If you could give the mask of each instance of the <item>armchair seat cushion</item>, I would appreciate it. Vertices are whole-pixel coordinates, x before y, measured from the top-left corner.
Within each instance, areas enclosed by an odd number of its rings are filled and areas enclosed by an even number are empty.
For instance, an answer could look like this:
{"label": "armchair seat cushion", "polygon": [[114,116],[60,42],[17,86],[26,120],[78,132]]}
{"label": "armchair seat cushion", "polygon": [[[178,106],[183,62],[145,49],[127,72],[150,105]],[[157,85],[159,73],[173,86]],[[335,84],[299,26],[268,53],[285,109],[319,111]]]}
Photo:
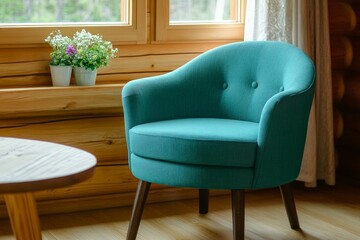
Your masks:
{"label": "armchair seat cushion", "polygon": [[187,118],[185,119],[167,120],[141,124],[131,128],[129,132],[130,146],[132,153],[143,158],[153,159],[171,162],[176,162],[184,164],[207,165],[216,166],[239,167],[253,167],[257,148],[258,127],[259,123],[229,119],[207,118]]}

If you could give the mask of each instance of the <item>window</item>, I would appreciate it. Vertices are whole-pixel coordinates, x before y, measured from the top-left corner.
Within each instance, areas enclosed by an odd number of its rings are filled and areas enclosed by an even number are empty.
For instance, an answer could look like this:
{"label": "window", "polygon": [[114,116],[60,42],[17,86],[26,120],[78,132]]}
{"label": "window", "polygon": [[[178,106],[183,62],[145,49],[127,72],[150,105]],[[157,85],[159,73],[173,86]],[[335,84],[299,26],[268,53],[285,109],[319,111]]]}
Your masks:
{"label": "window", "polygon": [[101,2],[97,0],[83,0],[79,1],[69,0],[2,0],[0,3],[0,24],[47,24],[51,23],[55,24],[72,23],[92,23],[115,22],[128,23],[128,16],[127,12],[128,4],[127,0],[102,0]]}
{"label": "window", "polygon": [[66,35],[72,36],[74,32],[85,28],[89,31],[95,33],[99,33],[109,40],[116,44],[121,42],[130,43],[138,43],[146,41],[146,1],[141,0],[48,0],[0,0],[0,7],[0,44],[12,45],[31,44],[43,44],[47,35],[54,30],[59,29]]}
{"label": "window", "polygon": [[183,41],[204,40],[208,41],[215,40],[239,40],[243,39],[244,24],[245,16],[245,0],[158,0],[155,7],[156,9],[155,35],[154,40],[159,42],[166,41]]}
{"label": "window", "polygon": [[169,0],[169,19],[170,25],[183,24],[190,23],[217,23],[236,22],[237,16],[233,10],[237,8],[235,5],[236,1],[228,0],[203,0],[191,1],[173,0]]}

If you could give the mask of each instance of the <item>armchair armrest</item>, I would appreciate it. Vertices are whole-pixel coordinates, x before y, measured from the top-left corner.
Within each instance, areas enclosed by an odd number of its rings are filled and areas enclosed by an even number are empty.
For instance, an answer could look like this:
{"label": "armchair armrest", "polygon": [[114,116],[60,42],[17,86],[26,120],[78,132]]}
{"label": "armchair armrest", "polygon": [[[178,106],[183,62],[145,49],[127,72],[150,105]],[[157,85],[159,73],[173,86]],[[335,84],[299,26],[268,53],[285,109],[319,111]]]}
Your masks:
{"label": "armchair armrest", "polygon": [[130,82],[125,85],[122,91],[122,102],[124,109],[124,116],[128,125],[127,128],[130,128],[136,125],[148,122],[170,119],[177,115],[178,106],[177,106],[181,99],[182,91],[179,91],[179,87],[182,88],[178,78],[172,72],[164,75],[136,80]]}
{"label": "armchair armrest", "polygon": [[[308,124],[308,118],[313,99],[314,83],[309,88],[302,92],[295,94],[291,92],[282,92],[269,99],[265,105],[260,119],[258,139],[258,147],[255,165],[256,170],[253,183],[253,188],[261,188],[279,186],[281,183],[293,181],[298,175],[300,170],[306,137],[306,131]],[[273,178],[273,182],[268,180]]]}

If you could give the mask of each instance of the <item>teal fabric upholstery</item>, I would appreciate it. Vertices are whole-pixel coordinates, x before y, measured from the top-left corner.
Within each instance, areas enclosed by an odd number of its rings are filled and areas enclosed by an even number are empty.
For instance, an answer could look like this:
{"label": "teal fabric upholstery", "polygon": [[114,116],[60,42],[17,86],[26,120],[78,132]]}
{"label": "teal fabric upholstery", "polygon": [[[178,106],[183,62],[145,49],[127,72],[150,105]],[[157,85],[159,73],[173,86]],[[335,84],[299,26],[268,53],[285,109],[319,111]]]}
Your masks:
{"label": "teal fabric upholstery", "polygon": [[[152,159],[159,159],[163,161],[176,162],[186,164],[208,165],[236,167],[253,167],[257,147],[258,123],[227,119],[203,118],[188,118],[186,119],[181,119],[161,121],[143,124],[133,127],[130,131],[130,147],[135,155]],[[243,158],[243,162],[238,160]]]}
{"label": "teal fabric upholstery", "polygon": [[131,165],[132,173],[139,179],[145,179],[149,182],[154,183],[164,183],[164,179],[166,179],[166,184],[170,186],[181,187],[189,187],[203,189],[208,189],[210,185],[212,189],[248,189],[252,184],[252,180],[254,176],[254,172],[252,168],[240,168],[216,166],[196,165],[175,163],[144,158],[132,154],[131,159]]}
{"label": "teal fabric upholstery", "polygon": [[128,148],[130,168],[134,176],[144,181],[173,186],[213,189],[253,189],[279,186],[291,182],[298,176],[303,153],[309,113],[313,97],[315,74],[313,63],[302,51],[292,45],[279,42],[243,42],[228,44],[214,49],[202,54],[178,69],[164,75],[131,81],[125,85],[122,92],[126,137]]}

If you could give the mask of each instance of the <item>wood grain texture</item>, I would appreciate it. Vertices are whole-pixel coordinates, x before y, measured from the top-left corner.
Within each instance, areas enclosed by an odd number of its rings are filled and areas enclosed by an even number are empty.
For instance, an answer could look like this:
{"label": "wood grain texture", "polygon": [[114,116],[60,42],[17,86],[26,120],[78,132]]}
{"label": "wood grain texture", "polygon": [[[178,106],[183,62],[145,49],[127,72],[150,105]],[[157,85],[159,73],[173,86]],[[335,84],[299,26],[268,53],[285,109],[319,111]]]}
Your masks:
{"label": "wood grain texture", "polygon": [[[348,163],[355,162],[360,162],[358,157],[360,154],[359,150],[360,146],[360,123],[359,125],[360,117],[360,112],[354,112],[351,110],[344,110],[342,114],[344,123],[344,131],[341,137],[337,140],[337,145],[339,149],[339,166],[343,166]],[[353,168],[352,166],[348,166],[349,174],[358,176],[358,171],[356,175],[357,167]]]}
{"label": "wood grain texture", "polygon": [[336,103],[340,103],[344,96],[345,92],[345,74],[341,72],[337,71],[333,71],[332,74],[332,92],[333,102]]}
{"label": "wood grain texture", "polygon": [[353,49],[351,41],[348,37],[344,36],[336,35],[332,35],[330,40],[331,44],[331,61],[332,69],[335,70],[344,70],[350,67],[351,64],[353,60]]}
{"label": "wood grain texture", "polygon": [[139,181],[139,182],[135,198],[131,216],[130,219],[129,226],[126,238],[126,240],[134,240],[136,239],[138,230],[143,212],[151,185],[151,183],[143,181]]}
{"label": "wood grain texture", "polygon": [[[150,76],[170,71],[182,65],[203,52],[225,43],[214,43],[160,44],[130,45],[123,45],[117,46],[120,50],[117,57],[113,59],[108,67],[100,68],[98,72],[97,84],[121,83],[141,77]],[[47,86],[51,86],[50,70],[48,65],[51,49],[47,47],[24,48],[0,48],[0,88],[28,87]]]}
{"label": "wood grain texture", "polygon": [[[67,197],[65,189],[59,188],[63,195],[58,198],[52,198],[51,189],[47,193],[43,192],[39,193],[46,199],[37,200],[38,192],[36,196],[39,215],[64,213],[68,212],[85,211],[97,209],[112,208],[117,207],[130,206],[134,203],[135,192],[132,190],[121,193],[116,192],[109,194],[93,194],[89,196],[84,195],[80,197]],[[148,197],[148,203],[153,203],[196,198],[198,194],[197,190],[193,189],[171,188],[166,186],[153,184]],[[0,197],[0,218],[7,218],[7,212],[3,201]],[[227,192],[216,190],[211,191],[212,196],[228,194]],[[98,188],[102,188],[102,185],[98,184]],[[68,187],[73,193],[76,191]],[[134,184],[136,190],[137,181]]]}
{"label": "wood grain texture", "polygon": [[91,177],[96,163],[96,158],[89,153],[75,148],[58,144],[48,142],[25,139],[0,137],[0,193],[3,193],[13,231],[17,240],[42,240],[41,232],[35,200],[31,192],[40,190],[56,188],[62,186],[66,186],[83,181]]}
{"label": "wood grain texture", "polygon": [[17,194],[9,194],[5,195],[6,204],[8,212],[10,217],[10,221],[12,226],[12,229],[17,240],[41,240],[42,238],[40,224],[36,208],[36,203],[33,197],[32,193],[19,193]]}
{"label": "wood grain texture", "polygon": [[[34,195],[37,201],[39,212],[41,214],[69,212],[123,206],[128,206],[132,204],[134,200],[134,196],[138,180],[132,176],[127,165],[118,166],[110,165],[108,166],[97,166],[94,175],[88,180],[71,186],[35,192]],[[197,197],[197,190],[193,189],[184,189],[172,188],[163,185],[153,184],[149,197],[149,202],[169,201],[179,199],[185,199]],[[4,200],[0,194],[0,218],[6,216],[6,212],[4,206]],[[212,195],[224,194],[224,191],[211,191]]]}
{"label": "wood grain texture", "polygon": [[[246,192],[245,231],[245,239],[262,240],[283,240],[296,239],[321,240],[329,239],[333,240],[342,239],[357,240],[360,235],[360,216],[360,188],[355,186],[345,186],[341,184],[334,186],[325,186],[321,184],[316,188],[295,187],[294,192],[301,230],[295,231],[290,228],[278,188],[272,189]],[[224,191],[227,195],[210,197],[210,206],[208,214],[202,215],[198,213],[198,199],[166,202],[146,205],[144,211],[137,239],[146,240],[174,240],[178,239],[217,240],[232,240],[231,198],[228,191]],[[40,218],[43,231],[44,240],[120,240],[125,239],[131,213],[131,207],[104,209],[67,214],[45,215]],[[0,240],[15,240],[11,235],[11,228],[8,220],[0,220]]]}
{"label": "wood grain texture", "polygon": [[330,16],[329,21],[330,33],[333,34],[349,34],[355,29],[357,20],[357,16],[354,11],[350,4],[345,1],[329,1],[328,7],[329,15]]}
{"label": "wood grain texture", "polygon": [[86,87],[81,87],[77,86],[71,87],[54,87],[30,88],[8,89],[0,89],[0,102],[7,102],[0,109],[0,118],[7,118],[42,115],[44,116],[57,114],[62,115],[70,114],[77,111],[96,113],[96,109],[107,110],[112,113],[119,114],[122,112],[121,101],[121,90],[124,85],[118,84],[113,85],[102,85]]}
{"label": "wood grain texture", "polygon": [[350,66],[350,68],[351,72],[358,73],[360,73],[360,55],[359,51],[360,47],[360,39],[357,37],[352,37],[351,39],[351,43],[354,51],[353,52],[353,60]]}
{"label": "wood grain texture", "polygon": [[92,155],[84,151],[75,148],[53,143],[47,142],[24,139],[0,137],[0,146],[1,150],[0,157],[0,193],[10,193],[29,192],[70,185],[84,180],[92,176],[94,168],[96,164],[96,158]]}
{"label": "wood grain texture", "polygon": [[334,106],[333,111],[333,121],[334,135],[335,139],[339,139],[342,135],[344,131],[344,122],[343,117],[341,112],[338,108]]}
{"label": "wood grain texture", "polygon": [[53,142],[75,147],[90,152],[96,156],[99,164],[123,164],[127,163],[127,150],[125,140],[125,136],[123,118],[110,116],[101,117],[87,116],[86,115],[73,117],[47,117],[15,119],[7,119],[0,121],[0,135],[10,137],[28,138]]}
{"label": "wood grain texture", "polygon": [[355,110],[360,110],[360,105],[358,104],[360,101],[360,74],[353,74],[352,76],[346,79],[344,97],[342,103],[342,104],[348,108]]}
{"label": "wood grain texture", "polygon": [[[337,158],[338,166],[337,171],[339,176],[343,175],[347,176],[351,175],[354,176],[357,170],[358,177],[360,172],[353,163],[353,154],[348,159],[347,153],[359,148],[360,144],[360,138],[356,121],[358,113],[360,109],[360,99],[358,91],[360,89],[359,81],[360,53],[359,55],[360,43],[359,39],[360,33],[359,28],[360,6],[358,0],[329,0],[329,15],[331,39],[332,75],[333,85],[334,115],[334,136],[336,140],[335,151],[339,153]],[[340,170],[345,168],[345,171]]]}
{"label": "wood grain texture", "polygon": [[97,166],[95,170],[94,176],[87,181],[79,183],[75,185],[67,187],[55,189],[36,192],[35,196],[38,201],[51,200],[70,198],[88,197],[95,196],[111,194],[117,194],[129,192],[133,191],[136,187],[138,180],[134,177],[132,175],[127,165],[118,166]]}
{"label": "wood grain texture", "polygon": [[360,2],[357,0],[348,0],[351,5],[352,8],[355,13],[356,18],[357,22],[355,29],[352,31],[351,35],[356,36],[356,37],[360,36],[360,27],[358,22],[360,18]]}

